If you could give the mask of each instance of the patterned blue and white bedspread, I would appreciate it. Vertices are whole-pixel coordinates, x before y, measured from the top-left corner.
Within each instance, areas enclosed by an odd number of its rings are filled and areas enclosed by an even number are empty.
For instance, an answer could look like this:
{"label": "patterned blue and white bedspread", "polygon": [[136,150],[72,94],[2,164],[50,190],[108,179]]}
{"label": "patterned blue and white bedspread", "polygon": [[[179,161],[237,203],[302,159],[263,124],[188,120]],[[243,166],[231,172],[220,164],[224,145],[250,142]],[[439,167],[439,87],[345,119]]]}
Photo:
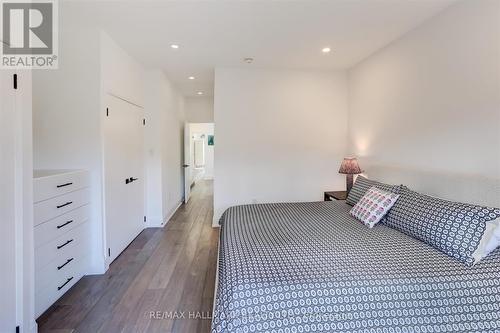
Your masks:
{"label": "patterned blue and white bedspread", "polygon": [[383,225],[369,229],[347,214],[350,207],[342,201],[327,202],[264,204],[232,207],[225,212],[221,220],[218,284],[212,332],[469,332],[500,332],[500,253],[499,249],[474,267],[470,268],[424,243]]}

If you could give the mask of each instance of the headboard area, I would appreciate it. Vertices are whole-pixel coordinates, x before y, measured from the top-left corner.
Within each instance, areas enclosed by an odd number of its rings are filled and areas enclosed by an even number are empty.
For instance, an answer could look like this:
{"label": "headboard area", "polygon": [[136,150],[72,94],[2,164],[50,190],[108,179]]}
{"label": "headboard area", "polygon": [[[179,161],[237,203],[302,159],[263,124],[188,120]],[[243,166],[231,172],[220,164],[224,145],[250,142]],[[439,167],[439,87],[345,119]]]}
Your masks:
{"label": "headboard area", "polygon": [[387,183],[396,184],[403,184],[414,190],[422,193],[455,201],[478,204],[493,207],[500,207],[500,179],[495,179],[482,176],[454,174],[445,172],[429,171],[394,166],[376,165],[371,165],[366,167],[364,174],[369,178]]}

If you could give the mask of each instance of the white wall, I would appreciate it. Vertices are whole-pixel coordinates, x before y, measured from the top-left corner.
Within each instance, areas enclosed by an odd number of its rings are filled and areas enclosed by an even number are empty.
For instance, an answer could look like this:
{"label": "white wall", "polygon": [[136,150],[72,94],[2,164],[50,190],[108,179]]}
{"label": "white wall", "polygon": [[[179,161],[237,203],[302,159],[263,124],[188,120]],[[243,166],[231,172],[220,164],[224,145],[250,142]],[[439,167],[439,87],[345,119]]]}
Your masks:
{"label": "white wall", "polygon": [[144,96],[145,92],[144,85],[144,81],[145,71],[142,65],[133,58],[123,49],[105,32],[101,31],[100,34],[101,67],[102,93],[109,94],[123,98],[139,106],[144,106]]}
{"label": "white wall", "polygon": [[146,89],[146,105],[145,109],[146,119],[146,135],[145,139],[146,149],[146,163],[147,177],[146,186],[148,226],[160,226],[164,225],[182,202],[184,193],[183,189],[183,136],[184,122],[183,97],[160,70],[152,70],[147,72]]}
{"label": "white wall", "polygon": [[168,222],[168,220],[182,202],[184,195],[184,171],[182,167],[184,156],[184,123],[185,119],[184,114],[184,98],[166,77],[162,74],[160,81],[163,116],[162,125],[163,123],[162,140],[163,144],[162,153],[163,162],[162,167],[163,201],[163,220]]}
{"label": "white wall", "polygon": [[500,5],[498,1],[479,0],[459,2],[356,66],[349,73],[350,112],[349,127],[351,152],[362,157],[361,165],[376,164],[395,165],[417,169],[444,171],[462,174],[475,174],[500,178],[500,75],[500,38],[499,19]]}
{"label": "white wall", "polygon": [[197,97],[185,97],[185,107],[186,121],[193,123],[210,123],[214,122],[214,97],[195,96]]}
{"label": "white wall", "polygon": [[145,88],[145,114],[147,129],[145,132],[145,148],[146,192],[146,206],[147,226],[160,226],[164,223],[163,218],[163,202],[162,165],[163,161],[162,156],[163,142],[162,137],[162,133],[164,126],[161,101],[158,97],[160,92],[160,77],[161,73],[158,71],[148,71],[146,75]]}
{"label": "white wall", "polygon": [[257,202],[298,201],[322,200],[323,191],[345,188],[345,180],[337,171],[346,150],[347,126],[347,89],[346,74],[342,72],[329,72],[217,68],[215,75],[215,115],[216,133],[215,144],[214,221],[218,221],[219,217],[229,206]]}

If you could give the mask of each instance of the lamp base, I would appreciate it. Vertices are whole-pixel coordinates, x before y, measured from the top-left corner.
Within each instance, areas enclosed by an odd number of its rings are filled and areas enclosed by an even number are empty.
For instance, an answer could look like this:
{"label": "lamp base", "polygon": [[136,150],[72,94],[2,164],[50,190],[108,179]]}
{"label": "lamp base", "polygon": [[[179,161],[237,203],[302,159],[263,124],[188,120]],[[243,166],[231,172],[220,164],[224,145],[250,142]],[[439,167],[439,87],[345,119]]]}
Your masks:
{"label": "lamp base", "polygon": [[353,175],[351,174],[346,174],[346,187],[347,193],[348,195],[351,190],[353,185]]}

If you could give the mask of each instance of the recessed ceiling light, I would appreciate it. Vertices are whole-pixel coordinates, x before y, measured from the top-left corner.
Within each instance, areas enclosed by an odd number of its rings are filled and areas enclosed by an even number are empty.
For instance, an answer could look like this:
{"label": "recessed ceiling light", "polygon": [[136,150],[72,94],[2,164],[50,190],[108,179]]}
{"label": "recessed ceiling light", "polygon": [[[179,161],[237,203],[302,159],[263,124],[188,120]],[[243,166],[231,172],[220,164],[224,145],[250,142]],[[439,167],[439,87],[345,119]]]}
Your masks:
{"label": "recessed ceiling light", "polygon": [[197,94],[199,95],[203,95],[203,92],[202,91],[198,91]]}
{"label": "recessed ceiling light", "polygon": [[179,47],[180,46],[176,44],[172,44],[170,45],[172,49],[178,49]]}
{"label": "recessed ceiling light", "polygon": [[188,78],[189,80],[193,80],[196,78],[193,76],[189,76]]}
{"label": "recessed ceiling light", "polygon": [[322,50],[323,53],[329,53],[331,51],[330,47],[324,47]]}

